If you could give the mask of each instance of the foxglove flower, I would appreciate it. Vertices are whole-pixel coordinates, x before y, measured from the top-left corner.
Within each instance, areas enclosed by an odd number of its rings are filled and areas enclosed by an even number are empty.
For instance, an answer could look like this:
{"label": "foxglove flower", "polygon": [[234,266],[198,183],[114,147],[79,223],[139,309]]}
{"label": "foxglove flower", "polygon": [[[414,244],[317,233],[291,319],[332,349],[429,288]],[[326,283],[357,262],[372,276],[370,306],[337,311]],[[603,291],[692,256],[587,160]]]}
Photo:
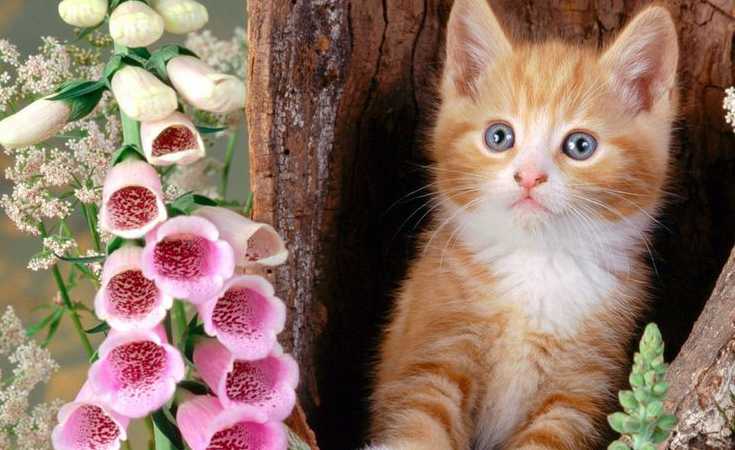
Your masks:
{"label": "foxglove flower", "polygon": [[44,99],[39,99],[16,113],[0,121],[0,144],[9,149],[34,145],[56,135],[67,123],[71,114],[71,107],[63,101],[56,101]]}
{"label": "foxglove flower", "polygon": [[129,423],[128,418],[114,412],[95,399],[88,382],[82,388],[74,402],[65,405],[58,411],[58,424],[52,431],[52,442],[54,450],[119,450],[121,441],[127,440],[126,430]]}
{"label": "foxglove flower", "polygon": [[158,224],[166,220],[167,216],[160,178],[154,168],[143,161],[135,160],[129,160],[116,165],[109,171],[103,187],[103,202],[101,214],[101,228],[109,232],[127,239],[141,238]]}
{"label": "foxglove flower", "polygon": [[163,18],[166,31],[175,34],[185,34],[199,30],[207,23],[209,18],[207,9],[200,3],[194,0],[152,0],[151,4],[154,8]]}
{"label": "foxglove flower", "polygon": [[281,423],[267,421],[265,415],[254,410],[245,408],[229,409],[225,410],[217,399],[211,396],[196,396],[179,406],[177,413],[176,420],[182,435],[189,447],[193,450],[246,449],[271,450],[287,450],[287,438],[285,428]]}
{"label": "foxglove flower", "polygon": [[215,337],[238,358],[247,359],[258,359],[264,357],[270,353],[277,341],[276,336],[285,328],[286,308],[282,301],[275,296],[273,286],[261,276],[241,275],[228,281],[221,292],[212,299],[198,307],[200,315],[203,319],[205,332],[209,335]]}
{"label": "foxglove flower", "polygon": [[110,34],[115,43],[128,47],[144,47],[152,44],[160,39],[164,31],[164,22],[158,13],[157,13],[146,4],[140,1],[128,1],[118,5],[110,15],[109,28]]}
{"label": "foxglove flower", "polygon": [[245,85],[243,81],[231,75],[219,73],[198,58],[191,56],[184,55],[172,58],[167,65],[168,76],[175,88],[184,99],[192,105],[201,110],[218,113],[227,113],[239,109],[243,109],[245,104]]}
{"label": "foxglove flower", "polygon": [[186,165],[194,162],[205,156],[205,146],[197,129],[187,116],[179,112],[175,112],[161,121],[143,122],[141,126],[141,136],[144,152],[149,163],[158,166],[165,166],[173,164]]}
{"label": "foxglove flower", "polygon": [[218,228],[223,238],[232,246],[235,253],[236,264],[241,267],[245,267],[253,265],[276,266],[285,262],[288,256],[288,252],[283,241],[274,228],[267,224],[255,222],[233,211],[219,207],[204,206],[197,209],[194,214],[210,221]]}
{"label": "foxglove flower", "polygon": [[103,22],[106,16],[108,7],[108,0],[63,0],[58,6],[59,15],[65,23],[77,27],[93,27]]}
{"label": "foxglove flower", "polygon": [[246,360],[238,359],[226,348],[214,339],[201,343],[194,349],[193,360],[198,372],[216,395],[224,408],[252,407],[265,413],[270,420],[281,421],[289,416],[295,404],[295,392],[298,382],[298,364],[289,356],[284,354],[278,345],[267,357],[256,360]]}
{"label": "foxglove flower", "polygon": [[161,291],[175,298],[188,299],[191,303],[199,304],[213,298],[221,289],[225,281],[234,274],[234,258],[232,249],[228,243],[221,239],[217,229],[211,222],[199,217],[180,216],[171,219],[149,233],[146,237],[146,246],[143,253],[142,264],[143,272],[146,277],[154,280]]}
{"label": "foxglove flower", "polygon": [[99,360],[92,365],[89,372],[89,384],[97,398],[117,413],[132,418],[140,418],[159,408],[173,396],[177,383],[183,379],[185,374],[185,367],[181,356],[177,349],[165,342],[165,334],[159,326],[156,330],[128,332],[129,333],[111,332],[99,348]]}
{"label": "foxglove flower", "polygon": [[[178,107],[178,100],[175,91],[146,70],[139,67],[125,66],[114,74],[111,83],[112,91],[120,107],[125,114],[135,120],[144,122],[161,120],[171,115]],[[131,3],[140,3],[133,1],[124,3],[118,8]]]}
{"label": "foxglove flower", "polygon": [[95,312],[100,319],[106,321],[113,330],[128,331],[153,328],[163,320],[167,310],[173,305],[173,298],[163,293],[158,289],[153,281],[144,277],[141,268],[141,258],[143,249],[135,246],[126,246],[112,253],[105,262],[102,274],[102,285],[95,298]]}

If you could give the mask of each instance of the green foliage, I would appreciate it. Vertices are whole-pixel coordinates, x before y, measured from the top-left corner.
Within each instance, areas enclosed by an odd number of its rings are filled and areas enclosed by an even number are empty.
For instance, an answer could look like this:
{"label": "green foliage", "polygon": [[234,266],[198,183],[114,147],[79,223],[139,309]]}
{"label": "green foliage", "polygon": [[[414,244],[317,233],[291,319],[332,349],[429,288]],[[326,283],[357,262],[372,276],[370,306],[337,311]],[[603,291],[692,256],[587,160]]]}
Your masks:
{"label": "green foliage", "polygon": [[651,322],[646,328],[640,343],[639,352],[634,355],[634,364],[629,379],[632,389],[619,392],[619,400],[624,412],[617,412],[607,417],[611,428],[623,436],[609,445],[608,450],[655,450],[657,445],[667,438],[676,423],[676,417],[665,412],[663,401],[669,386],[664,379],[668,367],[663,358],[664,346],[661,334],[657,326]]}

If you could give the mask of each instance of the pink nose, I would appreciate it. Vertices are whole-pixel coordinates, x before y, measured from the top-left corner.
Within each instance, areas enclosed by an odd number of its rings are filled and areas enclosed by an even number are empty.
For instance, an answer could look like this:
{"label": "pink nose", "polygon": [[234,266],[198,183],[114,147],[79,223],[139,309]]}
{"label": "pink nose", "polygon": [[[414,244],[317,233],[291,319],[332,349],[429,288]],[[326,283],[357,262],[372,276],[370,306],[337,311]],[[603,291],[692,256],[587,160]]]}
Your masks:
{"label": "pink nose", "polygon": [[541,184],[542,184],[548,180],[548,175],[545,173],[535,169],[523,169],[518,171],[514,174],[514,178],[517,183],[522,187],[529,190]]}

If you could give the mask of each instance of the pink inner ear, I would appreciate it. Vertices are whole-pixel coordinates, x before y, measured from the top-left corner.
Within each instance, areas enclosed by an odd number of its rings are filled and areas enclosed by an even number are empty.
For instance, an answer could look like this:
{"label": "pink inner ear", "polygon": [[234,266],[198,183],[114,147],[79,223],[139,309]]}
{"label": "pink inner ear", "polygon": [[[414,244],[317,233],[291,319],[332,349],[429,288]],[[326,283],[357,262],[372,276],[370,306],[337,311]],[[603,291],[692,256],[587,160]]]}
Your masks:
{"label": "pink inner ear", "polygon": [[167,154],[194,149],[198,146],[196,137],[192,131],[186,126],[170,126],[161,132],[155,139],[153,143],[153,156],[162,156]]}
{"label": "pink inner ear", "polygon": [[63,438],[66,444],[76,449],[83,450],[105,450],[112,449],[115,445],[120,436],[120,430],[118,426],[99,406],[93,405],[82,405],[73,412],[67,421]]}
{"label": "pink inner ear", "polygon": [[112,277],[107,286],[108,297],[110,304],[110,312],[126,319],[142,318],[152,311],[155,306],[160,294],[153,281],[149,280],[143,276],[142,272],[138,270],[128,270]]}
{"label": "pink inner ear", "polygon": [[210,270],[210,262],[208,257],[210,253],[210,242],[204,237],[186,234],[169,236],[157,244],[154,250],[154,262],[160,274],[173,279],[184,281],[208,275]]}
{"label": "pink inner ear", "polygon": [[140,186],[127,186],[113,193],[107,202],[107,206],[110,217],[110,221],[114,228],[121,230],[127,230],[139,228],[147,224],[157,216],[158,212],[158,208],[156,196],[147,188]]}

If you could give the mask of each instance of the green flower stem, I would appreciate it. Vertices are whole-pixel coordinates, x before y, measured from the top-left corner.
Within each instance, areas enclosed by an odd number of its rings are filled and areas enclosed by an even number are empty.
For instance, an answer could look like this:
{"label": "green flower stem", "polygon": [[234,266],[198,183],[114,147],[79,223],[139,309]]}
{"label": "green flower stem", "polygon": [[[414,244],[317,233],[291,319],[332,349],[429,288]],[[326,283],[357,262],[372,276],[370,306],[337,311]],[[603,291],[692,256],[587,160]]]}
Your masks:
{"label": "green flower stem", "polygon": [[127,440],[125,441],[121,441],[120,445],[120,449],[123,450],[130,450],[130,446],[128,441]]}
{"label": "green flower stem", "polygon": [[226,200],[229,182],[229,177],[231,166],[232,161],[234,154],[235,145],[237,141],[239,133],[233,132],[230,136],[228,142],[225,155],[224,163],[222,171],[222,175],[220,183],[219,192],[222,200]]}
{"label": "green flower stem", "polygon": [[96,205],[90,204],[82,204],[82,211],[87,223],[94,245],[96,252],[99,253],[102,251],[101,243],[99,234],[97,230],[97,210]]}
{"label": "green flower stem", "polygon": [[[173,316],[173,320],[175,328],[175,335],[177,339],[181,339],[187,327],[187,323],[186,312],[184,305],[180,300],[175,300],[171,314]],[[182,344],[177,341],[176,344]]]}
{"label": "green flower stem", "polygon": [[[69,293],[57,264],[54,264],[52,268],[52,273],[54,278],[62,300],[71,317],[74,326],[79,336],[83,346],[89,358],[92,358],[95,352],[82,325],[81,320],[75,306],[70,298]],[[44,224],[42,222],[39,227],[42,237],[47,237],[47,232]]]}

